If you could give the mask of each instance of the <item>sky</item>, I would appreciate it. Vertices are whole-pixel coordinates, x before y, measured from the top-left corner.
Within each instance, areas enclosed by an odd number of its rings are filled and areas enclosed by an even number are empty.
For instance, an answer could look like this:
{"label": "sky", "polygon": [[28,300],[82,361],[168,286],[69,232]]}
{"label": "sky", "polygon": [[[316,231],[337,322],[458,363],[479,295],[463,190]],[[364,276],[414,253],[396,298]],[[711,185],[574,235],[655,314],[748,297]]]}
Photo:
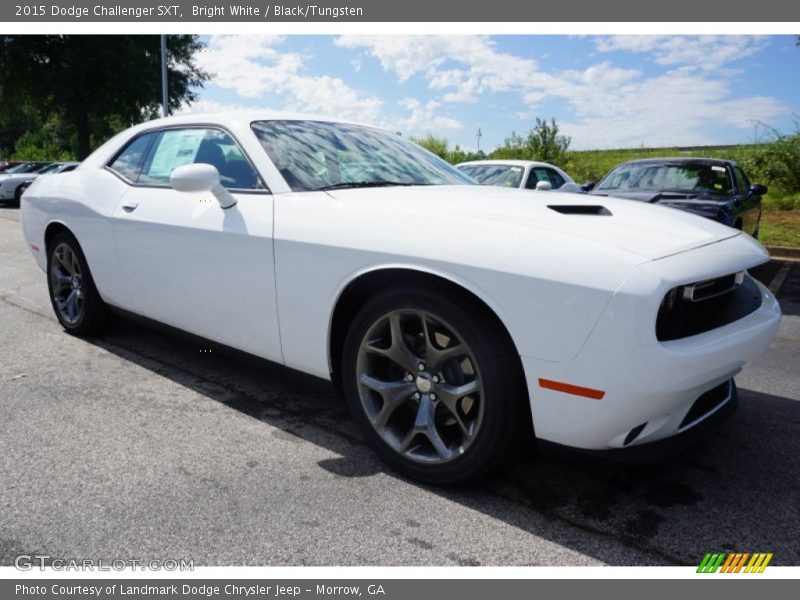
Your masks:
{"label": "sky", "polygon": [[198,101],[184,110],[209,111],[243,108],[265,108],[344,118],[378,126],[413,137],[431,133],[469,150],[476,150],[481,129],[480,148],[487,151],[501,144],[514,131],[524,134],[538,118],[556,118],[563,132],[572,137],[572,149],[597,149],[750,143],[765,134],[759,123],[790,132],[800,114],[800,52],[795,36],[570,36],[556,35],[458,36],[450,35],[234,36],[203,36],[206,47],[197,57],[197,64],[215,77],[199,91]]}

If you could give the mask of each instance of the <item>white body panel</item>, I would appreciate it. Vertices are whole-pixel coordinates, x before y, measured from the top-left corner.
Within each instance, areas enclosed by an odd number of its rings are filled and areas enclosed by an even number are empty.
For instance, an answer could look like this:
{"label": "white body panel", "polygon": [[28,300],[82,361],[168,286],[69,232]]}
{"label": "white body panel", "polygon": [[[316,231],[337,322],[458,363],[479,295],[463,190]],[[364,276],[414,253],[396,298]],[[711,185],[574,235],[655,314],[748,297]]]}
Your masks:
{"label": "white body panel", "polygon": [[[37,180],[22,198],[24,234],[40,266],[45,267],[45,230],[52,223],[62,223],[75,234],[85,253],[101,295],[108,303],[321,377],[330,378],[330,325],[336,303],[346,286],[366,272],[397,267],[434,274],[458,284],[484,301],[505,325],[523,361],[537,436],[581,448],[608,448],[621,444],[620,435],[646,420],[655,424],[640,436],[645,441],[671,435],[697,394],[730,377],[770,343],[781,317],[775,299],[764,289],[762,307],[738,322],[689,338],[661,344],[654,335],[655,317],[662,298],[671,287],[747,269],[768,259],[765,250],[754,240],[718,223],[668,208],[603,198],[609,216],[561,214],[547,205],[596,206],[598,198],[563,193],[547,195],[547,202],[530,202],[529,192],[481,186],[392,187],[292,193],[250,129],[252,120],[300,118],[279,114],[179,116],[138,126],[112,139],[73,172]],[[224,211],[209,193],[180,193],[171,189],[132,186],[104,167],[136,132],[184,123],[222,126],[237,139],[272,193],[234,194],[238,204]],[[601,402],[539,388],[539,377],[606,390]]]}
{"label": "white body panel", "polygon": [[118,277],[121,281],[121,307],[133,312],[210,339],[276,361],[282,361],[276,307],[272,236],[272,196],[268,194],[236,194],[236,209],[222,210],[210,192],[182,193],[169,189],[134,187],[129,189],[112,213],[112,227],[117,254]]}

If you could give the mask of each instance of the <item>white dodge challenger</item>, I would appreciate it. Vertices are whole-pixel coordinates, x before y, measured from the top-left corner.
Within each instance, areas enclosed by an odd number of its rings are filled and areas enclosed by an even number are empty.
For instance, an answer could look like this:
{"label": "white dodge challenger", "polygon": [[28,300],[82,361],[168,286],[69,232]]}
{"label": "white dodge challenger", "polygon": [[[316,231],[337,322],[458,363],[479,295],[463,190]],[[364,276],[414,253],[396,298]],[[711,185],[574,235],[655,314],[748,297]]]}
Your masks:
{"label": "white dodge challenger", "polygon": [[644,457],[701,434],[736,405],[735,375],[773,340],[781,315],[776,299],[746,271],[768,259],[765,250],[749,236],[706,219],[657,206],[564,193],[533,203],[526,191],[478,186],[440,159],[397,135],[349,122],[266,112],[252,114],[184,115],[141,124],[113,137],[71,173],[38,179],[22,197],[24,237],[46,277],[55,314],[66,331],[79,336],[98,333],[114,310],[132,313],[332,381],[344,395],[365,438],[394,468],[418,480],[446,484],[476,477],[506,457],[523,434],[557,445],[621,456]]}

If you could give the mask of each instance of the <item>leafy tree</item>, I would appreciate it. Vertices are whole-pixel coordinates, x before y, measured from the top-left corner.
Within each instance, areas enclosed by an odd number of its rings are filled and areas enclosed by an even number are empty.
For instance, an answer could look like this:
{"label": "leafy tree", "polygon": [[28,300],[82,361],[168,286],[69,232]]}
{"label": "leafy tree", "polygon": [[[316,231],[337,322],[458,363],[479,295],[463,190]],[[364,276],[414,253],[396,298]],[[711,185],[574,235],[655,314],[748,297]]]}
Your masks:
{"label": "leafy tree", "polygon": [[524,137],[516,132],[512,132],[510,137],[506,139],[503,145],[497,148],[490,154],[493,159],[510,159],[533,160],[548,162],[564,167],[569,159],[569,149],[571,137],[559,134],[560,129],[555,118],[551,118],[549,122],[538,117],[534,126]]}
{"label": "leafy tree", "polygon": [[550,123],[537,117],[535,126],[527,135],[526,143],[531,159],[561,165],[565,164],[568,158],[568,152],[571,141],[571,137],[559,134],[559,127],[555,118],[551,118]]}
{"label": "leafy tree", "polygon": [[430,133],[425,136],[420,138],[414,137],[409,138],[414,142],[436,155],[445,160],[447,160],[449,152],[449,143],[447,139],[442,137],[437,137]]}
{"label": "leafy tree", "polygon": [[20,160],[34,160],[38,161],[57,160],[73,160],[75,156],[73,152],[65,148],[64,140],[74,141],[68,127],[57,117],[51,117],[48,121],[28,130],[16,139],[13,154],[14,158]]}
{"label": "leafy tree", "polygon": [[[64,35],[0,35],[0,107],[0,123],[9,123],[13,107],[22,106],[34,107],[42,123],[57,116],[74,131],[75,152],[79,158],[85,158],[93,148],[119,128],[131,125],[156,116],[161,103],[160,41],[158,36]],[[171,109],[196,99],[195,89],[210,77],[196,66],[193,56],[203,47],[195,35],[168,36],[168,98]]]}
{"label": "leafy tree", "polygon": [[470,152],[463,150],[458,144],[451,148],[448,140],[443,137],[437,137],[432,134],[428,134],[421,138],[412,137],[409,139],[452,164],[485,158],[484,152]]}
{"label": "leafy tree", "polygon": [[745,151],[740,151],[735,158],[751,179],[760,183],[769,182],[771,195],[776,196],[787,194],[794,194],[800,192],[800,140],[800,122],[796,121],[794,133],[783,133],[776,129],[765,124],[759,123],[767,132],[767,143],[761,143],[750,147]]}
{"label": "leafy tree", "polygon": [[523,160],[528,158],[525,139],[515,131],[512,131],[510,137],[506,138],[503,145],[495,149],[491,154],[491,158],[496,159],[518,159]]}

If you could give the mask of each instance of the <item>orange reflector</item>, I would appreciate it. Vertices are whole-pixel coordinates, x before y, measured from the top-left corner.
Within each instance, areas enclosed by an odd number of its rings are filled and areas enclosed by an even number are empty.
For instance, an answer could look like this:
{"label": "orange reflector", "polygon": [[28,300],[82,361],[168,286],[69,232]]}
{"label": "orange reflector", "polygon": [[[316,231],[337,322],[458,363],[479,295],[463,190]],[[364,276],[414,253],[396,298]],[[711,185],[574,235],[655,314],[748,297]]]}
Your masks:
{"label": "orange reflector", "polygon": [[602,399],[605,395],[604,391],[570,384],[546,379],[539,378],[539,383],[540,387],[565,393],[589,398],[597,400]]}

